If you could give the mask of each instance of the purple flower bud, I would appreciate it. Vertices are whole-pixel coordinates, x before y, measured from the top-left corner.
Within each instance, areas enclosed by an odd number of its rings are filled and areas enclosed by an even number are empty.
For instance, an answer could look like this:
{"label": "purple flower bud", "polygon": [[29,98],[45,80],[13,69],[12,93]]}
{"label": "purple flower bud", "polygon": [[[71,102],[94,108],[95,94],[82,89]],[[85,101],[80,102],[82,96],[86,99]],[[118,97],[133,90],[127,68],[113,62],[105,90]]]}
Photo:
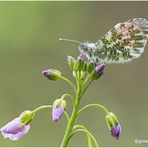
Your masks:
{"label": "purple flower bud", "polygon": [[60,71],[52,69],[50,69],[42,71],[43,76],[44,76],[50,80],[55,80],[53,81],[60,79],[61,74]]}
{"label": "purple flower bud", "polygon": [[92,80],[96,80],[101,77],[101,76],[103,73],[105,66],[105,64],[101,64],[97,66],[91,74],[91,78]]}
{"label": "purple flower bud", "polygon": [[83,61],[85,58],[86,57],[84,53],[82,52],[81,52],[78,57],[77,59],[79,62],[79,60]]}
{"label": "purple flower bud", "polygon": [[49,77],[53,70],[51,69],[46,70],[42,71],[42,73],[45,77]]}
{"label": "purple flower bud", "polygon": [[59,107],[54,106],[52,112],[52,118],[54,122],[55,122],[59,121],[62,116],[64,113],[64,109],[62,105],[57,106]]}
{"label": "purple flower bud", "polygon": [[13,141],[16,141],[23,137],[27,132],[28,134],[28,132],[30,128],[30,127],[29,125],[25,125],[25,124],[21,122],[19,118],[17,118],[13,120],[6,124],[5,126],[0,129],[1,132],[4,137],[4,138],[8,138]]}
{"label": "purple flower bud", "polygon": [[97,74],[99,74],[103,72],[105,68],[106,65],[104,63],[99,65],[95,68]]}
{"label": "purple flower bud", "polygon": [[118,123],[116,126],[111,128],[110,130],[111,134],[114,138],[119,139],[119,138],[121,134],[121,125]]}
{"label": "purple flower bud", "polygon": [[115,114],[110,112],[107,116],[106,114],[106,121],[110,132],[113,137],[117,139],[120,137],[121,133],[121,125],[120,125],[118,120]]}
{"label": "purple flower bud", "polygon": [[77,56],[76,65],[75,63],[74,71],[85,71],[86,69],[86,61],[85,63],[86,59],[85,61],[86,57],[84,53],[80,53],[78,57]]}

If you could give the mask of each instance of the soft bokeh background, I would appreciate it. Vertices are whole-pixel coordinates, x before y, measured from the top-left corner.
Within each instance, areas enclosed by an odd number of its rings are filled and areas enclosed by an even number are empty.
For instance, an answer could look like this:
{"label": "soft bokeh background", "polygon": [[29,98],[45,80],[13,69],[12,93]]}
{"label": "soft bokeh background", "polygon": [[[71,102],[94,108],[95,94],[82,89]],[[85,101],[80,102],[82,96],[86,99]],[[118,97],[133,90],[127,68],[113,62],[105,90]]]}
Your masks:
{"label": "soft bokeh background", "polygon": [[[34,109],[40,105],[52,103],[54,99],[59,98],[62,94],[67,92],[71,93],[71,90],[65,82],[61,81],[52,82],[47,80],[41,75],[41,71],[48,68],[53,68],[58,69],[66,76],[73,79],[67,65],[66,60],[66,55],[78,56],[77,44],[60,42],[57,40],[62,37],[84,41],[96,41],[117,23],[136,17],[142,17],[148,19],[148,2],[0,2],[0,125],[1,127],[9,121],[16,117],[23,111],[27,109]],[[100,103],[106,105],[110,111],[116,113],[122,125],[123,131],[121,138],[117,141],[113,139],[110,135],[104,119],[104,112],[91,109],[83,113],[79,122],[87,126],[89,130],[93,132],[101,146],[148,146],[148,144],[135,144],[135,139],[142,139],[148,140],[148,120],[147,116],[148,110],[148,71],[147,67],[148,63],[148,46],[147,44],[144,54],[138,59],[126,64],[108,65],[103,76],[100,80],[93,83],[86,93],[82,102],[82,106],[88,103]],[[6,140],[0,135],[0,146],[60,146],[66,125],[64,116],[59,123],[53,124],[51,120],[51,111],[45,110],[38,113],[38,114],[31,124],[31,130],[24,138],[17,142],[13,142]],[[87,146],[86,136],[82,133],[74,136],[68,146]],[[67,110],[71,110],[71,106],[69,102]]]}

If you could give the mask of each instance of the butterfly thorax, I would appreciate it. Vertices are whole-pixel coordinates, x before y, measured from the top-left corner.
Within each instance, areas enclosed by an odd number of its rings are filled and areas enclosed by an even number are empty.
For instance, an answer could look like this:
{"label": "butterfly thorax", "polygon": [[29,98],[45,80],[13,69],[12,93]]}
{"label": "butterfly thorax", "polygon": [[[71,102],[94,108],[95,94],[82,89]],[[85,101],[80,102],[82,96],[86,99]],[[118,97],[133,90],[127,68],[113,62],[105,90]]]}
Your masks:
{"label": "butterfly thorax", "polygon": [[101,49],[102,47],[97,43],[83,42],[85,43],[80,43],[79,48],[80,52],[83,52],[86,56],[88,59],[93,58],[93,59],[97,57],[95,55],[96,51],[102,50]]}

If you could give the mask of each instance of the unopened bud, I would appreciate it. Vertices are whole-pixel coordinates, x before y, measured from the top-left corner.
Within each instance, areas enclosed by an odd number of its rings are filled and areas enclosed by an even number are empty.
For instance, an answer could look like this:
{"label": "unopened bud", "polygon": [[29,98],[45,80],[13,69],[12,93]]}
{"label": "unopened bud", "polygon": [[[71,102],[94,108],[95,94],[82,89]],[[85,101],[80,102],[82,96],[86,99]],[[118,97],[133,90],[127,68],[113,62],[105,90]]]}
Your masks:
{"label": "unopened bud", "polygon": [[102,64],[98,65],[95,69],[97,74],[98,73],[99,74],[103,72],[105,68],[106,65],[105,64]]}
{"label": "unopened bud", "polygon": [[116,115],[110,112],[107,116],[106,114],[106,121],[110,132],[112,136],[116,139],[118,139],[120,137],[122,128],[121,127],[121,126],[116,116],[114,116]]}
{"label": "unopened bud", "polygon": [[84,53],[80,53],[80,54],[77,59],[75,65],[74,70],[77,71],[85,71],[86,69],[85,57]]}
{"label": "unopened bud", "polygon": [[100,75],[102,75],[106,65],[105,64],[101,64],[97,66],[93,72],[92,71],[91,78],[94,80],[96,80],[102,76]]}
{"label": "unopened bud", "polygon": [[72,56],[67,56],[67,61],[69,66],[72,71],[74,70],[74,66],[76,61]]}
{"label": "unopened bud", "polygon": [[87,69],[88,73],[90,73],[95,69],[96,65],[94,60],[92,59],[90,59],[87,65]]}
{"label": "unopened bud", "polygon": [[47,79],[55,81],[59,79],[60,79],[61,76],[61,72],[57,70],[51,69],[46,70],[42,71],[43,77],[44,75]]}
{"label": "unopened bud", "polygon": [[64,114],[64,110],[66,109],[66,101],[62,99],[58,99],[56,100],[55,100],[53,104],[52,117],[54,122],[55,122],[59,121],[63,114]]}

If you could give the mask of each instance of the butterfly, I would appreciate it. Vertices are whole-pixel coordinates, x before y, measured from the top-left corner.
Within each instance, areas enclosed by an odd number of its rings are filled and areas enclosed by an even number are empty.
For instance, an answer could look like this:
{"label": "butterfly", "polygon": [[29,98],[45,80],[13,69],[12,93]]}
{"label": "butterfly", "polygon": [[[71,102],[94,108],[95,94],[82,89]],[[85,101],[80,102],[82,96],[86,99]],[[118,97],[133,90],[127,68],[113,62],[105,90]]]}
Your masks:
{"label": "butterfly", "polygon": [[86,42],[82,43],[78,41],[65,39],[59,39],[62,40],[78,42],[79,44],[79,51],[84,54],[85,54],[88,59],[89,60],[93,60],[96,64],[105,63],[123,63],[128,62],[139,57],[144,51],[145,46],[148,38],[148,22],[146,19],[142,18],[136,18],[120,23],[117,24],[110,30],[100,39],[95,43]]}

